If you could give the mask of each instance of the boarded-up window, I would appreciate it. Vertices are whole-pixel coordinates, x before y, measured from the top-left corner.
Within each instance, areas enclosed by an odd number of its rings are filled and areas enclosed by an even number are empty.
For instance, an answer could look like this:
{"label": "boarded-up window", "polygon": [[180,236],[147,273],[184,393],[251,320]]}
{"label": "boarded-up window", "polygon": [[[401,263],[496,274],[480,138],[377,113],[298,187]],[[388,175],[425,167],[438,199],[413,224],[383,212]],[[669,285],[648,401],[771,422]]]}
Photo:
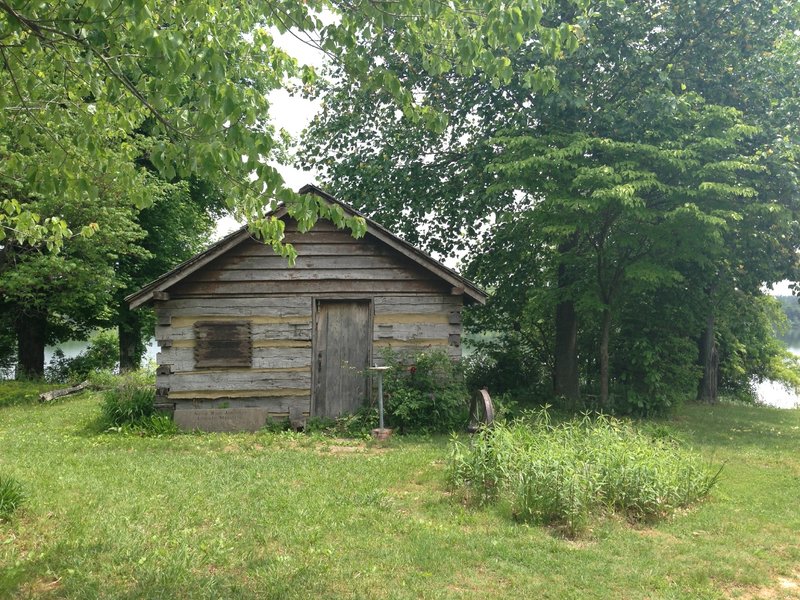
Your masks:
{"label": "boarded-up window", "polygon": [[194,355],[196,368],[229,367],[252,367],[252,343],[250,322],[244,321],[228,322],[216,321],[199,321],[194,324],[195,342]]}

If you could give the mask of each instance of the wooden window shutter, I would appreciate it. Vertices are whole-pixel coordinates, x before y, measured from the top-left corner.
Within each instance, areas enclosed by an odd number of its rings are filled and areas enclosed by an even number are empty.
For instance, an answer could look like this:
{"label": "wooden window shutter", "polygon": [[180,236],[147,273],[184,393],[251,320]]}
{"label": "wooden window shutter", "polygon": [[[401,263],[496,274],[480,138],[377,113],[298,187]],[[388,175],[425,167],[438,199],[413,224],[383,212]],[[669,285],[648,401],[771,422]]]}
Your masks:
{"label": "wooden window shutter", "polygon": [[252,367],[252,349],[251,326],[250,322],[246,321],[225,322],[221,321],[199,321],[194,324],[195,344],[194,350],[195,368],[246,367]]}

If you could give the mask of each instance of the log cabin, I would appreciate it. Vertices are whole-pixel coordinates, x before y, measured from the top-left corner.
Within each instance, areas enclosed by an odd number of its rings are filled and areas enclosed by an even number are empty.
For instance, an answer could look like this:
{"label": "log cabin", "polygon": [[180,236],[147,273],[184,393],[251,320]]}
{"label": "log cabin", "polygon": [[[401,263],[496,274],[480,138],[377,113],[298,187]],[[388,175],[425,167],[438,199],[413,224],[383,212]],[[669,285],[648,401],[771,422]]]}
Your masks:
{"label": "log cabin", "polygon": [[[156,315],[156,339],[161,349],[157,356],[156,407],[171,413],[179,428],[213,431],[258,430],[270,419],[290,419],[295,426],[312,416],[333,418],[358,410],[372,394],[366,368],[382,364],[381,353],[385,347],[401,353],[440,349],[456,360],[461,357],[461,313],[463,305],[486,302],[486,294],[474,284],[365,216],[368,232],[360,239],[322,219],[310,231],[301,233],[283,207],[273,213],[285,223],[285,241],[294,245],[298,255],[294,267],[242,227],[126,298],[131,308],[152,305]],[[299,190],[340,206],[347,215],[363,215],[315,186],[308,185]]]}

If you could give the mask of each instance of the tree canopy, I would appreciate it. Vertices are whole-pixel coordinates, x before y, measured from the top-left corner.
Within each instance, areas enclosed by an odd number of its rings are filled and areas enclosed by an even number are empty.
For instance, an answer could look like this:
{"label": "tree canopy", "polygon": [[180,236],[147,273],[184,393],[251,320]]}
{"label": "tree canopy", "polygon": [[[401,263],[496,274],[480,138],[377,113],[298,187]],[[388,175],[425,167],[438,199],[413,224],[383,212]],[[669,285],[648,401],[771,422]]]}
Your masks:
{"label": "tree canopy", "polygon": [[[799,77],[796,3],[783,0],[706,2],[677,0],[670,2],[615,2],[590,4],[583,26],[584,40],[565,60],[554,62],[554,79],[549,89],[532,88],[524,78],[533,66],[546,69],[548,61],[535,44],[522,44],[512,58],[512,78],[498,84],[473,75],[432,75],[415,67],[423,59],[374,39],[369,45],[374,56],[449,118],[444,129],[414,127],[386,92],[360,89],[334,69],[333,84],[323,97],[323,110],[308,131],[302,156],[304,164],[322,169],[326,183],[429,249],[452,255],[467,251],[472,274],[495,291],[487,325],[518,339],[520,331],[550,356],[540,358],[555,375],[555,392],[577,396],[578,385],[608,409],[610,385],[621,404],[663,403],[670,387],[683,396],[702,380],[721,379],[712,368],[715,356],[731,354],[718,344],[739,343],[715,330],[715,320],[731,322],[730,312],[758,302],[763,284],[787,278],[797,280],[798,218],[797,162]],[[561,2],[552,11],[569,22],[575,6]],[[644,314],[649,314],[649,328],[641,327]],[[559,373],[574,380],[565,387]]]}
{"label": "tree canopy", "polygon": [[[305,228],[323,214],[361,234],[364,224],[358,219],[348,219],[322,202],[300,197],[286,189],[271,161],[279,157],[285,139],[269,124],[270,90],[314,83],[314,70],[299,64],[275,43],[276,32],[289,32],[330,55],[351,79],[367,89],[388,89],[408,116],[433,124],[440,117],[366,51],[362,41],[381,36],[400,49],[422,55],[426,73],[481,73],[482,78],[498,82],[511,78],[509,52],[526,40],[535,39],[545,54],[556,55],[578,43],[580,26],[569,22],[545,23],[546,0],[512,2],[502,7],[486,0],[374,3],[319,0],[284,3],[261,1],[244,3],[198,0],[181,2],[82,0],[31,3],[21,0],[2,0],[0,4],[0,143],[4,159],[0,197],[0,225],[3,237],[13,234],[20,241],[44,238],[56,246],[63,237],[79,232],[57,215],[45,217],[29,209],[28,198],[57,195],[69,204],[96,199],[112,187],[137,209],[151,204],[154,198],[133,159],[144,154],[164,179],[202,177],[219,187],[230,206],[266,241],[291,258],[292,250],[281,244],[281,222],[265,217],[281,201]],[[545,86],[553,73],[533,70],[529,80]],[[139,135],[146,122],[149,135]]]}

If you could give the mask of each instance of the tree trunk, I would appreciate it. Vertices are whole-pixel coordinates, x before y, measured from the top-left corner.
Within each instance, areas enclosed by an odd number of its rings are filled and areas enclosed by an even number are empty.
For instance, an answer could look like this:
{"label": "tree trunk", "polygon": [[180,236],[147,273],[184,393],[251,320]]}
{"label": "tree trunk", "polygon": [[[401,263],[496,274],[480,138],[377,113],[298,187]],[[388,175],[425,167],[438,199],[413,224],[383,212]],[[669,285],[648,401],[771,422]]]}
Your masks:
{"label": "tree trunk", "polygon": [[555,318],[555,348],[553,381],[555,395],[566,398],[569,409],[579,408],[580,400],[579,375],[577,353],[577,318],[573,302],[568,300],[557,303]]}
{"label": "tree trunk", "polygon": [[[573,300],[561,297],[556,307],[555,318],[553,389],[556,397],[564,397],[567,404],[566,408],[573,410],[580,408],[580,392],[577,347],[577,317]],[[557,273],[557,285],[559,293],[563,293],[569,286],[571,282],[567,268],[564,263],[559,263]],[[576,241],[573,237],[559,244],[558,253],[562,255],[569,253],[575,247]]]}
{"label": "tree trunk", "polygon": [[706,327],[700,341],[700,357],[703,368],[703,373],[698,392],[698,400],[704,402],[712,404],[717,402],[718,396],[719,356],[715,336],[715,317],[713,311],[707,316]]}
{"label": "tree trunk", "polygon": [[141,318],[138,312],[130,310],[124,303],[120,305],[118,312],[118,332],[119,344],[120,372],[128,372],[137,370],[141,367],[141,363],[145,350],[145,345],[142,340],[142,335],[141,331],[142,327]]}
{"label": "tree trunk", "polygon": [[607,409],[609,405],[609,345],[611,325],[611,309],[606,307],[603,312],[602,318],[600,348],[600,405],[602,409]]}
{"label": "tree trunk", "polygon": [[44,354],[47,331],[47,312],[35,312],[31,314],[20,312],[16,320],[15,327],[17,338],[17,359],[16,380],[31,379],[41,379],[44,374]]}

